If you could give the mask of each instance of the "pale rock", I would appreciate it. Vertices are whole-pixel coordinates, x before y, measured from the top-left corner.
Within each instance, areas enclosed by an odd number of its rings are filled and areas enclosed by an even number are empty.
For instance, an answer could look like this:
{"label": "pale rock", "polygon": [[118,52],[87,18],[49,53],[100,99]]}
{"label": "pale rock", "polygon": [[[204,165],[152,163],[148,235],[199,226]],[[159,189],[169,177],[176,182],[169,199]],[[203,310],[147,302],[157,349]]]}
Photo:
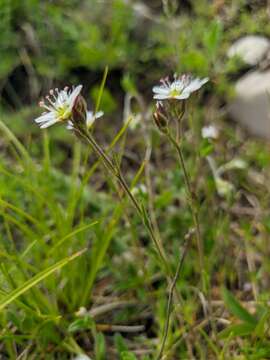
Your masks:
{"label": "pale rock", "polygon": [[254,35],[249,35],[239,39],[235,42],[233,44],[229,49],[227,53],[228,57],[238,56],[247,64],[253,66],[258,64],[267,54],[270,49],[270,41],[266,38],[262,36]]}
{"label": "pale rock", "polygon": [[238,80],[235,85],[235,98],[228,108],[230,114],[234,120],[245,126],[255,135],[270,139],[270,70],[261,72],[257,71],[249,72]]}

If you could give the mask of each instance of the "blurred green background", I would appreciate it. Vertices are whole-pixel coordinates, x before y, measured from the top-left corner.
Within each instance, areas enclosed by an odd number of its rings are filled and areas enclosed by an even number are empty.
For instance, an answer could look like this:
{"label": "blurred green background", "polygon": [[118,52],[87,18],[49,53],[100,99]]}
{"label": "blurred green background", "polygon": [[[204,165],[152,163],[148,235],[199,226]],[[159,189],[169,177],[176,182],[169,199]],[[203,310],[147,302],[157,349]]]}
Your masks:
{"label": "blurred green background", "polygon": [[212,1],[203,0],[197,1],[168,1],[154,0],[144,1],[120,0],[77,0],[53,1],[23,0],[1,0],[0,13],[1,18],[0,29],[0,90],[2,111],[19,110],[26,106],[32,106],[50,87],[83,82],[85,94],[94,96],[94,89],[101,76],[105,66],[109,66],[110,74],[107,85],[105,111],[109,112],[121,108],[121,101],[126,90],[124,79],[129,76],[134,86],[146,95],[150,96],[152,85],[162,76],[176,72],[190,72],[200,76],[209,76],[214,83],[216,94],[226,95],[228,75],[235,74],[237,67],[235,61],[228,61],[225,56],[226,50],[233,40],[246,33],[267,34],[270,27],[264,1],[224,1],[220,0]]}

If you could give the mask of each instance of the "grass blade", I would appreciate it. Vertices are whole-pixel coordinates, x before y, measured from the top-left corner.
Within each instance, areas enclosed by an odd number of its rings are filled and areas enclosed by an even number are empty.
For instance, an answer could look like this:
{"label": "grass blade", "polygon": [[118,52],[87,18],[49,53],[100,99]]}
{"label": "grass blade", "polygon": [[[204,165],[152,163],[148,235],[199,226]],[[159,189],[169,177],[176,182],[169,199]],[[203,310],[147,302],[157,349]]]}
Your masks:
{"label": "grass blade", "polygon": [[40,272],[20,286],[16,289],[10,292],[5,298],[0,301],[0,311],[2,310],[8,305],[15,300],[21,295],[46,278],[57,270],[61,269],[64,266],[68,264],[68,263],[84,253],[87,250],[85,249],[82,250],[72,255],[61,260],[55,264]]}
{"label": "grass blade", "polygon": [[230,291],[225,288],[223,288],[223,298],[226,305],[230,312],[238,318],[245,322],[254,325],[258,324],[257,323],[257,321],[255,317],[254,317],[244,308],[242,306],[236,299]]}
{"label": "grass blade", "polygon": [[108,73],[108,66],[106,66],[104,72],[101,84],[99,91],[97,100],[95,108],[95,114],[97,113],[99,109],[102,96],[106,81]]}

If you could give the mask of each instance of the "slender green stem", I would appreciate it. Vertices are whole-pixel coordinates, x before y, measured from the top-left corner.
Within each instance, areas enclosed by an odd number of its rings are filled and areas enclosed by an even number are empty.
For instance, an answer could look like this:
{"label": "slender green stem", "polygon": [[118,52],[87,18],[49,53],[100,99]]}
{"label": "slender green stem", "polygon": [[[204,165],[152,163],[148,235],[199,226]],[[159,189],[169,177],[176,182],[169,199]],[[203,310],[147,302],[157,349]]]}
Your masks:
{"label": "slender green stem", "polygon": [[169,294],[168,298],[166,315],[165,326],[164,328],[162,342],[161,346],[157,359],[158,360],[162,359],[162,357],[164,350],[168,334],[172,310],[173,296],[178,278],[179,278],[184,262],[184,260],[188,251],[189,246],[190,242],[188,238],[186,238],[186,241],[184,247],[183,253],[182,253],[178,263],[176,271],[172,282],[170,286]]}
{"label": "slender green stem", "polygon": [[81,130],[77,130],[82,137],[89,143],[98,156],[102,159],[105,166],[108,170],[116,179],[120,185],[122,189],[126,194],[135,208],[139,216],[146,228],[155,246],[158,253],[160,259],[165,268],[167,281],[170,288],[167,305],[167,312],[165,325],[163,338],[162,342],[162,346],[160,350],[158,359],[160,359],[162,355],[165,345],[168,333],[169,326],[172,309],[173,294],[175,294],[180,302],[180,298],[176,290],[176,283],[183,265],[184,259],[187,252],[187,245],[185,248],[181,258],[177,267],[176,274],[172,277],[172,272],[169,264],[167,261],[165,252],[161,242],[155,233],[153,224],[149,215],[142,205],[139,203],[130,190],[128,185],[125,180],[118,165],[114,163],[104,150],[100,147],[92,136],[92,135],[87,132]]}
{"label": "slender green stem", "polygon": [[170,132],[168,131],[167,136],[173,146],[176,150],[178,155],[179,161],[184,174],[184,178],[189,204],[191,211],[194,225],[196,233],[197,244],[199,256],[199,260],[201,275],[202,279],[203,279],[204,265],[204,254],[203,243],[201,235],[199,220],[197,200],[195,195],[192,189],[189,176],[186,167],[182,151],[181,146],[174,138]]}
{"label": "slender green stem", "polygon": [[148,231],[152,240],[153,240],[159,255],[168,273],[169,271],[170,273],[170,267],[169,269],[168,263],[166,259],[166,255],[162,245],[158,238],[156,237],[153,226],[152,222],[150,218],[146,212],[141,207],[136,199],[131,192],[127,184],[120,171],[119,170],[118,177],[119,182],[126,193],[135,207],[137,211]]}
{"label": "slender green stem", "polygon": [[157,251],[162,262],[165,267],[168,276],[170,273],[170,268],[166,258],[166,255],[162,245],[158,238],[155,235],[152,223],[147,213],[139,203],[130,190],[120,170],[117,165],[113,163],[113,162],[103,149],[99,146],[93,137],[89,133],[80,131],[80,135],[83,136],[92,147],[97,154],[102,159],[104,164],[110,173],[115,177],[125,193],[126,193],[128,197],[134,206],[137,212],[148,231],[150,236],[154,243]]}
{"label": "slender green stem", "polygon": [[214,321],[213,323],[211,300],[211,296],[204,279],[204,250],[200,227],[198,209],[198,205],[196,197],[192,189],[188,173],[186,167],[182,151],[181,146],[174,138],[170,132],[168,131],[167,135],[171,143],[176,150],[179,158],[180,165],[183,170],[184,174],[186,188],[190,207],[192,214],[196,235],[198,252],[199,254],[199,260],[201,276],[201,283],[203,291],[205,292],[208,299],[209,309],[209,320],[211,324],[212,330],[213,328],[214,337],[216,337],[216,327]]}

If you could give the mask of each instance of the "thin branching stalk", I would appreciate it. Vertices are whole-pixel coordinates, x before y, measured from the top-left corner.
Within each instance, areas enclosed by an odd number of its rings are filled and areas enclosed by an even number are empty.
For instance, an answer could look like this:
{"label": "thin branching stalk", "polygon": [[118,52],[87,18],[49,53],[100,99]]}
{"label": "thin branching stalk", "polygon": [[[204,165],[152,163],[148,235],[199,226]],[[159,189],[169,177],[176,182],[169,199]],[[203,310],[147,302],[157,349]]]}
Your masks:
{"label": "thin branching stalk", "polygon": [[167,338],[170,320],[173,297],[174,293],[176,293],[178,302],[180,298],[176,290],[176,283],[183,265],[184,259],[187,251],[187,247],[186,247],[178,265],[175,275],[172,278],[172,272],[169,264],[167,260],[165,252],[161,242],[159,238],[156,234],[150,217],[146,210],[144,209],[133,195],[129,188],[123,175],[118,165],[114,163],[111,159],[106,153],[97,143],[90,133],[84,132],[79,132],[91,146],[98,156],[102,159],[104,164],[107,169],[116,179],[132,203],[146,228],[155,246],[161,261],[165,268],[167,281],[170,288],[167,304],[167,312],[162,345],[160,353],[162,357],[162,355]]}
{"label": "thin branching stalk", "polygon": [[202,289],[206,294],[208,298],[209,308],[208,306],[209,314],[209,320],[211,324],[213,331],[214,337],[216,337],[216,327],[212,319],[211,296],[208,289],[204,279],[205,270],[204,265],[204,250],[199,221],[198,205],[196,196],[192,189],[190,180],[189,175],[186,168],[184,157],[182,151],[181,145],[172,135],[169,130],[166,134],[172,145],[176,150],[179,160],[180,166],[183,170],[185,183],[189,205],[191,210],[193,221],[196,234],[197,245],[199,257],[199,261],[201,280]]}
{"label": "thin branching stalk", "polygon": [[[147,115],[145,105],[142,97],[138,94],[136,94],[137,100],[141,107],[144,120],[142,123],[144,138],[147,145],[146,155],[145,174],[146,181],[148,193],[148,202],[149,214],[155,231],[156,237],[158,237],[161,243],[162,240],[159,229],[155,212],[154,203],[154,199],[153,186],[151,178],[150,160],[152,149],[152,142],[150,132],[149,134],[150,129],[147,122]],[[171,313],[172,305],[168,305],[173,301],[177,304],[180,304],[182,301],[181,294],[177,290],[176,286],[172,286],[171,282],[170,288],[172,289],[171,296],[168,296],[167,303],[167,310],[168,308],[166,319],[164,326],[162,343],[164,343],[163,348],[164,348],[166,342],[168,331]],[[177,135],[176,137],[177,141],[180,137],[181,131],[180,121],[185,112],[185,101],[182,105],[182,108],[180,114],[177,114],[178,120],[176,123],[177,127]],[[182,314],[180,312],[176,312],[176,317],[179,323],[179,325],[182,329],[184,326],[184,322]],[[185,339],[187,348],[190,354],[192,346],[188,338]],[[177,274],[175,274],[174,279],[177,278]],[[175,271],[178,272],[178,267]],[[164,350],[160,350],[161,353]],[[179,278],[179,272],[178,275]]]}
{"label": "thin branching stalk", "polygon": [[167,260],[165,252],[161,243],[155,234],[151,220],[147,213],[137,200],[133,195],[128,186],[119,168],[110,158],[106,153],[97,143],[90,133],[79,131],[81,136],[87,140],[87,141],[92,147],[97,154],[103,161],[104,164],[107,169],[116,179],[132,203],[141,219],[146,227],[150,236],[153,241],[159,256],[166,270],[167,275],[170,276],[170,267]]}
{"label": "thin branching stalk", "polygon": [[174,277],[172,283],[171,283],[169,292],[167,305],[166,316],[165,324],[162,341],[161,346],[157,359],[158,360],[162,359],[163,354],[168,334],[169,329],[172,310],[173,296],[177,281],[180,275],[184,262],[184,260],[188,251],[190,242],[189,240],[189,236],[187,236],[186,239],[183,252],[180,257]]}
{"label": "thin branching stalk", "polygon": [[[203,279],[204,269],[204,253],[203,244],[200,227],[199,220],[197,200],[191,186],[189,175],[187,171],[182,150],[180,143],[176,141],[172,134],[168,130],[167,136],[177,153],[179,160],[180,166],[182,169],[184,174],[184,178],[188,200],[191,211],[196,234],[197,245],[198,249],[199,259],[200,270],[202,279]],[[203,280],[202,283],[203,285]]]}

